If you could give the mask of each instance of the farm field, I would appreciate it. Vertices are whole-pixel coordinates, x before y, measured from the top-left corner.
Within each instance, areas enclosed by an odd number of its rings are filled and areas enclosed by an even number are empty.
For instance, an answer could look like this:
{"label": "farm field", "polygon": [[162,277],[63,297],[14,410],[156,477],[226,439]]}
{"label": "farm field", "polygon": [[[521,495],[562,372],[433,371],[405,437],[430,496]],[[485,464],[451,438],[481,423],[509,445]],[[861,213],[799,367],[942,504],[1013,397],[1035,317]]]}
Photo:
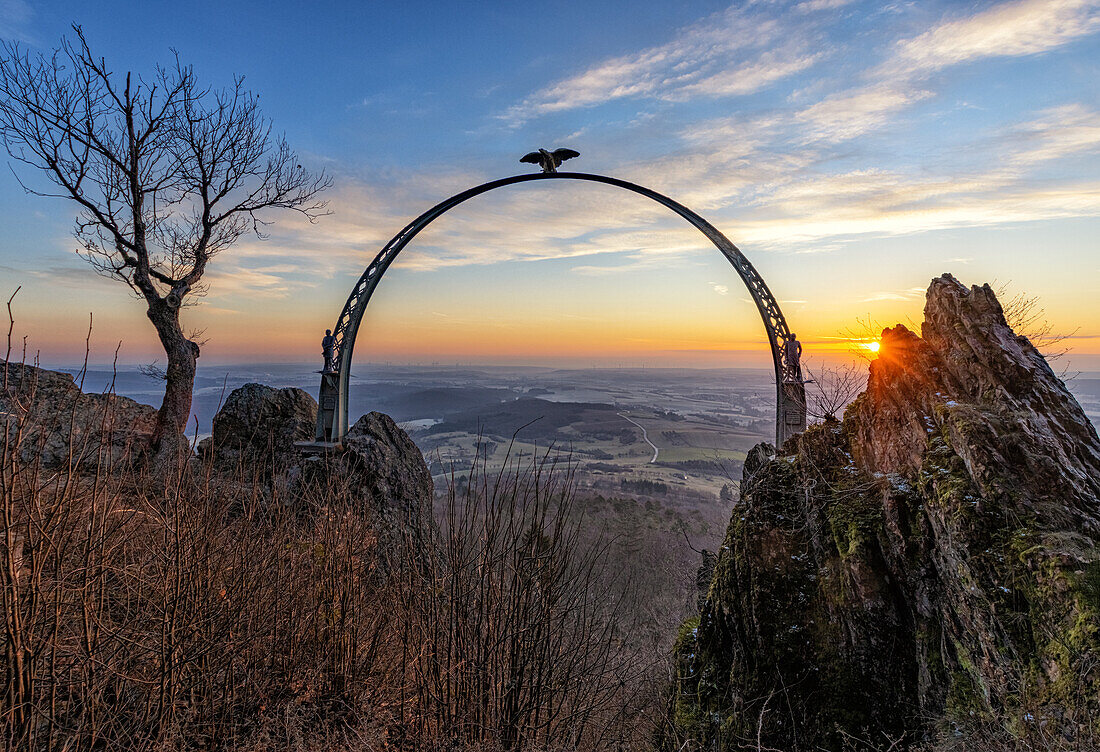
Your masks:
{"label": "farm field", "polygon": [[[768,373],[692,371],[680,373],[645,371],[615,371],[610,379],[605,371],[556,371],[538,375],[537,386],[513,385],[514,398],[461,409],[441,417],[430,426],[412,426],[411,435],[424,452],[438,480],[467,472],[475,457],[493,467],[534,454],[573,464],[579,488],[610,494],[635,481],[663,484],[682,493],[712,497],[739,478],[744,455],[756,444],[771,439],[773,400]],[[537,381],[528,375],[522,383]]]}

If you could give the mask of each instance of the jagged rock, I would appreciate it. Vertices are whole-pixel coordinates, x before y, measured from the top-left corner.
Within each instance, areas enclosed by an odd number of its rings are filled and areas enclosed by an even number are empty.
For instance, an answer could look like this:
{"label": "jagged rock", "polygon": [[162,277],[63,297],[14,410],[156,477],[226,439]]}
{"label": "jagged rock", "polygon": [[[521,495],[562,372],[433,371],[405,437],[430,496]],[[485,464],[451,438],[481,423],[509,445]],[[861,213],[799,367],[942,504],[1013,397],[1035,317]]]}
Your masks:
{"label": "jagged rock", "polygon": [[696,630],[682,633],[676,649],[680,675],[673,721],[681,733],[722,750],[748,743],[787,750],[844,749],[845,738],[906,738],[893,750],[946,729],[964,737],[983,723],[1015,734],[1082,739],[1100,702],[1100,442],[1082,410],[1031,343],[1011,331],[989,286],[966,288],[947,274],[930,284],[921,338],[901,326],[886,330],[865,391],[848,409],[843,422],[818,425],[788,443],[779,457],[770,446],[757,447],[746,459],[741,489]]}
{"label": "jagged rock", "polygon": [[72,375],[21,364],[0,361],[0,419],[4,424],[10,446],[15,447],[19,460],[27,463],[40,461],[46,466],[92,466],[105,462],[116,463],[133,460],[147,452],[155,427],[157,410],[116,394],[85,394],[75,382]]}
{"label": "jagged rock", "polygon": [[419,449],[404,430],[399,427],[390,416],[377,412],[370,412],[359,419],[349,430],[344,440],[346,451],[356,459],[352,465],[360,494],[367,495],[375,499],[376,508],[384,512],[397,512],[400,516],[430,506],[434,488],[430,472]]}
{"label": "jagged rock", "polygon": [[405,544],[415,540],[422,530],[422,524],[430,519],[434,488],[430,472],[418,447],[389,416],[378,412],[370,412],[359,419],[346,434],[342,448],[303,462],[296,483],[296,495],[302,499],[317,499],[320,504],[338,501],[351,504],[369,513],[376,522],[375,528],[383,558],[392,554],[399,560],[404,554]]}
{"label": "jagged rock", "polygon": [[293,443],[313,439],[318,404],[306,391],[296,388],[277,388],[255,383],[248,383],[234,390],[213,420],[212,436],[199,444],[199,453],[204,456],[210,455],[216,467],[230,471],[244,470],[249,473],[256,469],[267,473],[288,468],[297,462],[297,453]]}
{"label": "jagged rock", "polygon": [[434,489],[430,473],[420,450],[404,431],[386,414],[371,411],[359,419],[346,433],[341,451],[327,454],[313,462],[303,463],[304,483],[309,483],[323,478],[330,492],[336,492],[369,508],[398,527],[430,507]]}
{"label": "jagged rock", "polygon": [[853,446],[861,465],[874,472],[914,472],[919,470],[930,433],[942,429],[986,497],[994,498],[1022,482],[1034,504],[1052,500],[1092,534],[1099,533],[1096,501],[1100,496],[1100,451],[1096,431],[1075,399],[1026,337],[1016,335],[1006,323],[1000,306],[988,285],[968,290],[948,274],[931,283],[921,338],[900,326],[883,332],[879,359],[872,363],[867,393],[847,415],[856,422]]}
{"label": "jagged rock", "polygon": [[309,441],[314,437],[317,403],[310,395],[298,388],[275,388],[251,382],[233,391],[213,420],[213,435],[199,444],[200,455],[212,457],[216,468],[229,472],[245,472],[247,481],[257,470],[290,498],[307,506],[328,504],[336,500],[358,506],[374,515],[380,523],[380,535],[405,528],[405,523],[431,506],[433,482],[420,450],[389,416],[375,412],[362,416],[347,433],[341,449],[305,460],[294,446],[296,441]]}

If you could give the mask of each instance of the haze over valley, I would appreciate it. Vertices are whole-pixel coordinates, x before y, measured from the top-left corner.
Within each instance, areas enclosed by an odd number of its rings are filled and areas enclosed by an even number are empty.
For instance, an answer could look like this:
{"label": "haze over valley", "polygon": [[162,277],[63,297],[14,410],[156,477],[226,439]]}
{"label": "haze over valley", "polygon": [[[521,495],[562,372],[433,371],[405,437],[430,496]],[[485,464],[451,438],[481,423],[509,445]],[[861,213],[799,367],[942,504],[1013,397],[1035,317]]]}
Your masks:
{"label": "haze over valley", "polygon": [[[373,410],[387,413],[406,430],[424,453],[437,484],[443,485],[452,470],[458,475],[466,474],[476,457],[497,468],[504,463],[510,450],[512,459],[546,452],[575,464],[580,487],[608,495],[645,488],[636,480],[663,484],[678,492],[689,489],[709,497],[740,476],[745,453],[760,441],[774,442],[775,393],[773,372],[762,369],[614,368],[576,368],[440,365],[434,366],[365,364],[354,369],[349,414],[357,416]],[[319,375],[306,364],[240,364],[199,367],[189,437],[201,439],[210,434],[212,417],[230,392],[248,382],[303,389],[316,397]],[[94,366],[84,379],[88,391],[106,390],[114,378],[116,392],[155,407],[159,404],[161,383],[127,367],[113,373]],[[1100,422],[1100,373],[1071,374],[1067,384],[1095,425]],[[75,374],[79,369],[60,367]],[[646,441],[638,424],[646,429]]]}

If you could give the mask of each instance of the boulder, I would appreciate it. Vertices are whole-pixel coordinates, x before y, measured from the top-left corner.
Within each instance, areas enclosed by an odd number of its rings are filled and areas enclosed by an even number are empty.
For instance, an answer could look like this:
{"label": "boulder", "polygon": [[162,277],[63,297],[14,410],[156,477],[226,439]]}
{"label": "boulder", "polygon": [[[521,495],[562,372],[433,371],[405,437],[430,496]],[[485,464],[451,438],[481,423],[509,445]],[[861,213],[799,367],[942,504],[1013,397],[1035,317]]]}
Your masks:
{"label": "boulder", "polygon": [[843,421],[816,425],[787,443],[781,453],[762,445],[746,458],[741,490],[696,628],[678,639],[674,727],[707,748],[847,749],[854,739],[873,739],[896,750],[942,733],[965,739],[995,730],[1041,747],[1052,739],[1087,740],[1100,703],[1100,497],[1100,439],[1083,411],[1029,340],[1012,332],[989,286],[967,288],[947,274],[929,286],[921,337],[901,326],[886,330],[865,391],[847,410]]}
{"label": "boulder", "polygon": [[277,388],[250,382],[234,390],[214,418],[212,436],[200,443],[199,451],[202,456],[210,458],[218,469],[225,471],[243,470],[249,474],[257,470],[267,474],[286,469],[297,463],[296,441],[309,441],[314,437],[317,402],[304,390],[296,388]]}
{"label": "boulder", "polygon": [[429,469],[418,447],[389,416],[377,411],[362,416],[349,430],[341,448],[303,461],[295,482],[294,496],[312,506],[340,503],[348,504],[369,514],[374,520],[381,551],[395,560],[387,568],[399,568],[406,551],[405,544],[411,541],[415,549],[417,537],[425,533],[425,524],[430,522],[434,488]]}
{"label": "boulder", "polygon": [[199,444],[199,454],[212,460],[215,468],[226,473],[244,473],[243,481],[259,476],[269,490],[280,489],[304,509],[328,505],[335,502],[354,505],[383,521],[390,530],[399,530],[430,506],[433,494],[433,482],[420,450],[389,416],[375,412],[365,415],[350,428],[340,449],[310,456],[300,454],[294,443],[314,439],[317,403],[309,394],[298,388],[275,388],[251,382],[233,391],[213,420],[213,435]]}
{"label": "boulder", "polygon": [[10,446],[15,448],[18,459],[24,463],[40,462],[47,467],[96,466],[105,463],[115,464],[133,460],[147,453],[156,423],[157,409],[111,393],[91,394],[83,393],[71,374],[52,371],[22,364],[0,361],[0,417]]}
{"label": "boulder", "polygon": [[376,509],[385,514],[407,517],[424,508],[430,508],[434,487],[430,472],[420,450],[404,430],[399,427],[390,416],[377,412],[371,412],[361,417],[349,430],[344,441],[349,477],[353,478],[360,496],[372,498]]}

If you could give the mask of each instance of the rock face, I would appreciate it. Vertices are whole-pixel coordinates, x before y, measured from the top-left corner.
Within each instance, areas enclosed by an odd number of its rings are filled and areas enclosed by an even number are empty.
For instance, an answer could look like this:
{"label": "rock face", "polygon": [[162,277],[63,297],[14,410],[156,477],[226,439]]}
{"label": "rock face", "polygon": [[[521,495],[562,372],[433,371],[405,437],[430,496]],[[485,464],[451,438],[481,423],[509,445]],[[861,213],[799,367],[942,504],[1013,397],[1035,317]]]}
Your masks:
{"label": "rock face", "polygon": [[81,391],[71,375],[25,365],[0,361],[0,418],[5,428],[10,446],[15,448],[21,462],[41,461],[47,467],[96,465],[105,462],[116,463],[133,460],[147,451],[156,423],[156,409],[114,394],[87,394]]}
{"label": "rock face", "polygon": [[257,470],[268,473],[287,468],[298,461],[294,442],[311,440],[314,435],[317,407],[316,401],[305,391],[297,388],[277,388],[250,382],[234,390],[213,420],[212,437],[200,443],[199,454],[211,454],[216,467],[229,471],[243,470],[249,472]]}
{"label": "rock face", "polygon": [[826,422],[791,440],[778,455],[769,445],[755,448],[745,462],[741,491],[697,625],[684,630],[676,646],[679,672],[672,720],[678,734],[719,749],[737,749],[748,743],[787,750],[840,749],[853,739],[906,739],[892,749],[945,732],[964,737],[991,726],[1015,736],[1082,741],[1094,732],[1100,684],[1100,440],[1078,404],[1028,340],[1012,332],[989,286],[966,288],[947,274],[930,284],[921,337],[900,326],[884,331],[879,356],[872,364],[867,390],[848,408],[843,422]]}
{"label": "rock face", "polygon": [[301,484],[302,489],[317,488],[316,481],[324,480],[327,492],[340,494],[366,505],[383,518],[400,527],[423,511],[430,510],[434,488],[430,473],[420,450],[404,431],[387,414],[372,412],[361,417],[345,435],[343,451],[332,453],[303,464]]}
{"label": "rock face", "polygon": [[434,491],[431,477],[420,450],[389,416],[375,412],[362,416],[347,433],[341,450],[304,460],[294,445],[298,441],[308,441],[314,438],[317,402],[300,388],[280,389],[252,383],[234,390],[213,420],[213,436],[200,443],[200,454],[211,457],[216,469],[226,473],[243,473],[245,481],[259,473],[264,482],[271,481],[307,506],[328,504],[338,495],[344,501],[365,508],[392,527],[401,527],[410,516],[430,507]]}
{"label": "rock face", "polygon": [[351,471],[348,476],[354,478],[359,494],[375,499],[377,508],[388,514],[395,513],[403,515],[430,505],[434,489],[430,472],[419,449],[407,434],[387,415],[377,412],[370,412],[359,419],[349,430],[344,441]]}
{"label": "rock face", "polygon": [[416,540],[426,520],[430,520],[434,490],[430,472],[418,447],[389,416],[378,412],[371,412],[361,417],[349,430],[345,437],[343,450],[326,454],[303,462],[295,483],[296,495],[308,503],[326,504],[339,499],[365,510],[375,518],[380,552],[385,560],[391,553],[395,558],[391,568],[400,568],[406,544],[416,547]]}

